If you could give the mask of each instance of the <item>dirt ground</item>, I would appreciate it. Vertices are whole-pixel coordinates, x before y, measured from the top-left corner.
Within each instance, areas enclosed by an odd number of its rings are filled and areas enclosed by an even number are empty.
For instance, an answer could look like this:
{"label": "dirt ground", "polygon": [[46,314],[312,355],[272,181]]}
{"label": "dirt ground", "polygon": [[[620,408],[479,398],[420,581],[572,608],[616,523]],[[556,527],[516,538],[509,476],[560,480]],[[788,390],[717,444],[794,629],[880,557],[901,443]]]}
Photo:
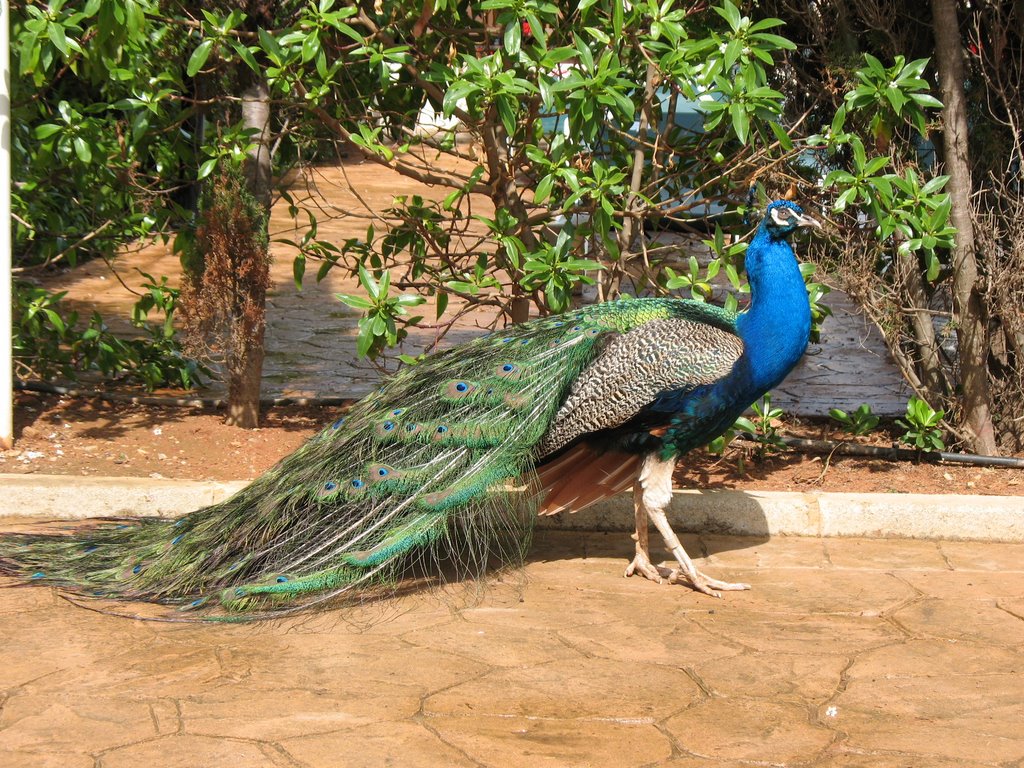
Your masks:
{"label": "dirt ground", "polygon": [[[21,392],[16,403],[15,449],[0,454],[0,473],[123,476],[205,480],[241,480],[255,478],[333,419],[342,407],[280,406],[264,410],[260,428],[250,431],[224,425],[222,413],[212,410],[149,406]],[[680,488],[897,493],[950,493],[1016,496],[1024,492],[1024,470],[920,464],[839,456],[827,457],[788,453],[759,461],[737,446],[720,459],[698,451],[682,460],[675,480]],[[787,427],[787,434],[804,437],[843,439],[822,425],[807,424]],[[887,434],[878,432],[872,442],[886,445]]]}

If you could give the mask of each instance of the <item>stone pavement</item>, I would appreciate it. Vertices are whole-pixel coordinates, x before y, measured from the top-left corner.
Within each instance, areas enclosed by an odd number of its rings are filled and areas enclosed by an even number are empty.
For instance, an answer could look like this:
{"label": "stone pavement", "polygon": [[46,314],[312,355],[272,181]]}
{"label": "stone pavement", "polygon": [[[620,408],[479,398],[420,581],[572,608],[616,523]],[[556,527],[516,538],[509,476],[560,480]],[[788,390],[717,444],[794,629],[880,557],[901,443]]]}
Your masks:
{"label": "stone pavement", "polygon": [[419,767],[716,766],[772,765],[841,768],[1022,766],[1024,756],[1024,544],[801,538],[685,537],[684,543],[714,576],[752,582],[754,590],[714,600],[677,587],[621,577],[633,543],[623,534],[538,531],[527,566],[485,586],[394,598],[388,603],[257,626],[211,626],[149,623],[100,615],[68,604],[46,589],[0,589],[0,765],[10,768],[34,766],[116,768],[123,766]]}

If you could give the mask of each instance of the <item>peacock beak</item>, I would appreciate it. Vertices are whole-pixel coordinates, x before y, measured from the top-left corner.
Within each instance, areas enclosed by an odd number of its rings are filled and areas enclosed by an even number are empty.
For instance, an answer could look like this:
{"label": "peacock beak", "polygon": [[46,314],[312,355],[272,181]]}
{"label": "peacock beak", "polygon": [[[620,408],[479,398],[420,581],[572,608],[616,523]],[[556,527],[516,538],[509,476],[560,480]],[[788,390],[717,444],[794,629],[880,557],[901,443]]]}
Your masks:
{"label": "peacock beak", "polygon": [[823,225],[816,219],[801,213],[796,218],[796,225],[799,227],[809,227],[820,230],[823,229]]}

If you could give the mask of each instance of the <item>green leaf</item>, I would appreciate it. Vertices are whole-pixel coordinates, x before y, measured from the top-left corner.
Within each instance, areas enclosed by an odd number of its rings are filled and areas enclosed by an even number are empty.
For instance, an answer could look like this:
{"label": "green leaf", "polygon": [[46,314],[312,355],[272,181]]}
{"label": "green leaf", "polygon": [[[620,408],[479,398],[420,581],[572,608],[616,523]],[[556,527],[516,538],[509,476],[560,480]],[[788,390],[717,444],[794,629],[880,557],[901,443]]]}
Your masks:
{"label": "green leaf", "polygon": [[36,139],[43,140],[63,130],[61,126],[50,123],[37,126],[34,130],[34,135]]}
{"label": "green leaf", "polygon": [[784,151],[791,151],[793,148],[793,143],[791,137],[787,134],[785,130],[781,125],[774,121],[769,121],[768,124],[775,135],[781,146]]}
{"label": "green leaf", "polygon": [[362,327],[357,338],[357,354],[362,357],[366,357],[374,343],[375,338],[369,326]]}
{"label": "green leaf", "polygon": [[513,55],[518,55],[521,49],[521,37],[522,31],[521,24],[518,19],[514,19],[506,25],[503,41],[503,44],[506,51]]}
{"label": "green leaf", "polygon": [[498,112],[501,122],[508,137],[514,136],[516,127],[517,117],[515,105],[516,101],[506,97],[498,97],[495,102],[495,106]]}
{"label": "green leaf", "polygon": [[415,294],[401,294],[394,298],[395,305],[399,307],[406,307],[417,306],[424,303],[426,301],[425,297]]}
{"label": "green leaf", "polygon": [[52,44],[58,49],[63,56],[67,57],[69,52],[68,41],[63,27],[59,24],[55,22],[50,22],[47,27],[47,35]]}
{"label": "green leaf", "polygon": [[452,291],[465,294],[476,295],[479,293],[479,289],[474,283],[458,280],[450,280],[444,284]]}
{"label": "green leaf", "polygon": [[548,174],[540,180],[535,189],[534,194],[534,203],[541,204],[547,201],[550,196],[555,178],[553,174]]}
{"label": "green leaf", "polygon": [[204,66],[211,52],[215,42],[214,38],[206,38],[199,44],[190,57],[186,67],[186,72],[189,77],[194,77]]}
{"label": "green leaf", "polygon": [[751,37],[758,42],[765,43],[775,48],[785,50],[796,50],[796,44],[786,38],[778,35],[759,33]]}
{"label": "green leaf", "polygon": [[312,30],[303,40],[301,48],[301,59],[303,63],[308,62],[314,58],[320,50],[321,46],[319,38],[319,34],[317,30]]}
{"label": "green leaf", "polygon": [[732,119],[732,123],[734,131],[737,137],[742,144],[746,144],[748,136],[750,120],[748,113],[744,110],[740,104],[732,104],[729,109]]}
{"label": "green leaf", "polygon": [[209,176],[216,167],[218,163],[219,158],[211,158],[202,163],[197,174],[197,180],[202,180]]}
{"label": "green leaf", "polygon": [[752,435],[756,435],[758,431],[757,428],[751,420],[742,416],[737,418],[733,425],[733,429],[737,429]]}
{"label": "green leaf", "polygon": [[357,309],[365,311],[373,309],[375,305],[364,297],[363,297],[339,293],[334,296],[339,300],[347,305]]}
{"label": "green leaf", "polygon": [[282,58],[282,51],[278,42],[274,36],[261,27],[257,33],[261,46],[271,59],[277,63],[281,62]]}
{"label": "green leaf", "polygon": [[43,311],[52,324],[58,331],[62,335],[66,333],[66,327],[63,318],[55,311],[44,307]]}
{"label": "green leaf", "polygon": [[359,269],[359,276],[360,282],[373,300],[379,300],[381,291],[379,285],[364,265],[360,264]]}
{"label": "green leaf", "polygon": [[910,94],[909,98],[915,102],[919,106],[923,108],[931,108],[942,109],[944,105],[940,100],[928,94],[920,93]]}
{"label": "green leaf", "polygon": [[729,0],[725,0],[722,5],[713,9],[717,13],[729,24],[733,31],[738,30],[741,22],[741,16],[737,7]]}
{"label": "green leaf", "polygon": [[75,152],[80,161],[87,163],[91,162],[92,158],[92,152],[89,143],[84,139],[80,137],[75,137],[73,140],[73,144]]}
{"label": "green leaf", "polygon": [[255,73],[260,73],[260,68],[254,56],[248,47],[237,42],[232,42],[232,47],[238,57]]}
{"label": "green leaf", "polygon": [[871,159],[865,166],[862,172],[863,176],[872,176],[889,162],[889,157],[885,156],[880,156]]}

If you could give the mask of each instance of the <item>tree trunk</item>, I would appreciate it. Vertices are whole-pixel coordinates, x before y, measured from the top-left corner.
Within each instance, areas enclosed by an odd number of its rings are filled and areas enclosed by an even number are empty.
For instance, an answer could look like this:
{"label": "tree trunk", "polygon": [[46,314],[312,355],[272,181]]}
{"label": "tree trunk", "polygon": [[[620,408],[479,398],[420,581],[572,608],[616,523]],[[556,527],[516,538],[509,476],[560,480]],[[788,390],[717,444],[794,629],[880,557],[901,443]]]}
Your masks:
{"label": "tree trunk", "polygon": [[[498,118],[496,109],[492,107],[481,126],[481,135],[488,172],[490,188],[490,196],[496,210],[506,208],[522,225],[517,233],[528,251],[536,251],[538,243],[533,231],[528,223],[529,214],[516,186],[514,171],[510,166],[507,136]],[[509,276],[513,282],[513,297],[509,308],[512,324],[518,324],[528,321],[531,300],[518,283],[523,273],[509,265]]]}
{"label": "tree trunk", "polygon": [[253,82],[243,91],[241,99],[242,120],[246,129],[257,131],[252,139],[255,145],[245,162],[244,171],[248,190],[262,206],[269,217],[271,203],[272,173],[270,150],[270,97],[266,81],[263,77],[254,76]]}
{"label": "tree trunk", "polygon": [[[634,149],[629,193],[627,197],[626,210],[618,240],[620,258],[626,258],[638,229],[643,229],[637,226],[639,219],[635,217],[645,206],[639,196],[646,159],[644,144],[647,140],[647,136],[655,93],[655,79],[658,71],[653,63],[648,65],[644,84],[644,99],[639,120],[638,135],[640,139]],[[673,118],[670,114],[667,119],[671,126]]]}
{"label": "tree trunk", "polygon": [[897,258],[899,276],[903,283],[903,292],[909,301],[910,322],[916,354],[915,362],[921,385],[930,395],[926,399],[938,409],[939,404],[947,402],[950,391],[949,383],[943,369],[939,353],[939,346],[931,316],[928,311],[928,300],[924,280],[917,256],[912,253],[900,253]]}
{"label": "tree trunk", "polygon": [[[252,429],[258,426],[265,329],[265,289],[243,283],[239,287],[251,295],[238,298],[238,308],[232,320],[233,353],[228,362],[228,407],[227,424]],[[243,172],[247,189],[264,211],[264,228],[269,224],[272,182],[269,140],[270,106],[269,93],[265,79],[257,76],[242,94],[241,108],[244,127],[257,131],[253,137],[254,146],[245,162]],[[242,252],[251,252],[256,249],[245,248]],[[259,308],[255,314],[252,310],[254,306]]]}
{"label": "tree trunk", "polygon": [[951,223],[958,229],[953,254],[953,309],[957,335],[963,420],[971,435],[971,450],[981,454],[994,454],[998,452],[992,415],[986,360],[988,351],[982,301],[978,289],[978,271],[971,202],[972,183],[968,148],[969,134],[964,87],[965,74],[955,0],[932,0],[936,60],[944,108],[942,114],[946,172],[950,177],[948,188],[952,204]]}
{"label": "tree trunk", "polygon": [[262,365],[264,358],[264,324],[261,324],[257,333],[248,338],[244,337],[236,340],[236,348],[227,361],[228,380],[228,411],[225,424],[249,429],[258,427],[259,415]]}

